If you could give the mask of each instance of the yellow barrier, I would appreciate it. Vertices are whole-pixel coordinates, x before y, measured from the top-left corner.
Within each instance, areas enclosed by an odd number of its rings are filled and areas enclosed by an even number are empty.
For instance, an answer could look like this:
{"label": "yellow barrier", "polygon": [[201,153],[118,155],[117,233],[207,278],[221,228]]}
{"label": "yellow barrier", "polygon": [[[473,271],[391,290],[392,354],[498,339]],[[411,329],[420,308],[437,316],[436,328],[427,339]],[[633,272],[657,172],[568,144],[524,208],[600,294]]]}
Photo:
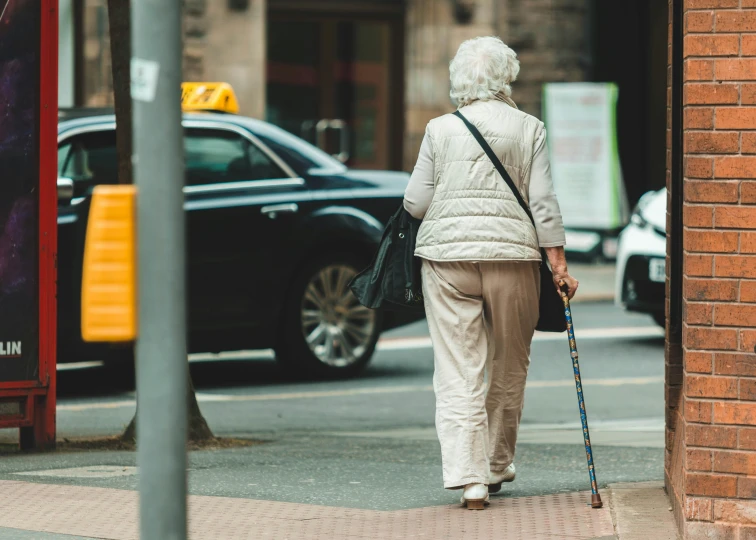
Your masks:
{"label": "yellow barrier", "polygon": [[82,282],[82,338],[88,342],[128,342],[137,338],[136,282],[136,227],[135,222],[136,200],[136,187],[132,185],[108,186],[96,186],[92,195],[86,238]]}

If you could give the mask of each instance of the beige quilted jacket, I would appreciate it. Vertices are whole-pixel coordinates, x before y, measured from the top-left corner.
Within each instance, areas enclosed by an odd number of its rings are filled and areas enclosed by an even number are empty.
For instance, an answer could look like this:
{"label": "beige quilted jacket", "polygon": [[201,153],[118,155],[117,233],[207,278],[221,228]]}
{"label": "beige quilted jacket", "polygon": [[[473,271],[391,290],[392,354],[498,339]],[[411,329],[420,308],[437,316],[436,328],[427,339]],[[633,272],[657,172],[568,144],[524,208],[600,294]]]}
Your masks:
{"label": "beige quilted jacket", "polygon": [[[430,121],[427,128],[424,146],[430,145],[431,156],[425,166],[434,173],[432,199],[424,214],[417,240],[416,255],[422,258],[437,261],[541,260],[538,237],[535,228],[484,152],[460,119],[448,114]],[[532,193],[530,188],[531,168],[536,148],[544,147],[545,132],[543,122],[502,102],[493,100],[476,102],[461,109],[462,114],[477,127],[499,157],[534,214],[537,224],[547,238],[540,245],[564,245],[564,231],[546,160],[547,185],[539,187],[537,196],[540,204],[536,207],[528,201]],[[405,206],[417,217],[424,212],[413,211],[411,202],[405,201]]]}

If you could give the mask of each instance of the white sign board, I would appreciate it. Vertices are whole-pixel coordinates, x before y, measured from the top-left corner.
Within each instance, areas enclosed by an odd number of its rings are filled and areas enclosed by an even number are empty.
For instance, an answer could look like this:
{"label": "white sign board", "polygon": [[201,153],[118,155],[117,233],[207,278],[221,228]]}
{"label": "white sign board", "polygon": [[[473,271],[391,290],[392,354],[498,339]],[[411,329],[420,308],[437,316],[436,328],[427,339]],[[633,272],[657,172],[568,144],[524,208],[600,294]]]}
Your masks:
{"label": "white sign board", "polygon": [[544,118],[547,130],[553,180],[563,217],[565,227],[599,230],[610,230],[623,226],[627,218],[627,202],[621,174],[616,131],[616,109],[618,94],[617,86],[609,83],[557,83],[544,85]]}

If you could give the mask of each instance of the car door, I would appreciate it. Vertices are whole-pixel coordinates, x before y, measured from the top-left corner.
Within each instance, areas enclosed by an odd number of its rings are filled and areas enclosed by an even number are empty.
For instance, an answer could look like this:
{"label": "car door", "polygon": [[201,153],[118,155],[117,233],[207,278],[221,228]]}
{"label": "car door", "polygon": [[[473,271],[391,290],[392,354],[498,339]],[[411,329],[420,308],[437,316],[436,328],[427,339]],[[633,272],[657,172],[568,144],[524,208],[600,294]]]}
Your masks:
{"label": "car door", "polygon": [[73,179],[74,187],[73,199],[58,202],[58,257],[57,261],[58,275],[57,281],[58,315],[58,348],[64,360],[81,353],[80,311],[81,277],[87,219],[92,191],[96,185],[117,183],[117,170],[115,128],[114,123],[99,123],[65,132],[59,137],[58,152],[58,177]]}
{"label": "car door", "polygon": [[296,176],[287,165],[244,128],[218,122],[195,120],[185,122],[186,185],[185,201],[188,223],[188,293],[191,336],[190,349],[197,351],[211,351],[272,345],[270,331],[283,301],[293,265],[290,249],[296,242],[295,233],[311,199],[304,180]]}

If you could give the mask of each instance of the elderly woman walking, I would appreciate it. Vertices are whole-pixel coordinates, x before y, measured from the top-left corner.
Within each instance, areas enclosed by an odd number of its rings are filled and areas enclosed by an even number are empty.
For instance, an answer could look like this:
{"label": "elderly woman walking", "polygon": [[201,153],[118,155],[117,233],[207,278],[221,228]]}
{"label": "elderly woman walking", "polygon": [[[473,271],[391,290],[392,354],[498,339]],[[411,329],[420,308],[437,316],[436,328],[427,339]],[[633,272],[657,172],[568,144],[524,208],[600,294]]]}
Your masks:
{"label": "elderly woman walking", "polygon": [[516,53],[496,37],[481,37],[463,42],[450,66],[451,96],[459,105],[459,111],[483,136],[501,162],[532,212],[535,227],[484,151],[461,119],[451,113],[429,121],[416,165],[405,194],[405,207],[412,216],[423,220],[417,239],[416,255],[423,260],[423,288],[435,360],[436,425],[442,451],[444,488],[464,489],[462,501],[469,509],[483,509],[489,494],[501,490],[501,484],[515,479],[515,447],[522,410],[531,343],[539,315],[541,247],[545,249],[556,283],[564,281],[572,298],[579,283],[569,275],[564,253],[565,236],[560,211],[551,180],[544,125],[538,119],[518,110],[511,96],[511,84],[520,72]]}

